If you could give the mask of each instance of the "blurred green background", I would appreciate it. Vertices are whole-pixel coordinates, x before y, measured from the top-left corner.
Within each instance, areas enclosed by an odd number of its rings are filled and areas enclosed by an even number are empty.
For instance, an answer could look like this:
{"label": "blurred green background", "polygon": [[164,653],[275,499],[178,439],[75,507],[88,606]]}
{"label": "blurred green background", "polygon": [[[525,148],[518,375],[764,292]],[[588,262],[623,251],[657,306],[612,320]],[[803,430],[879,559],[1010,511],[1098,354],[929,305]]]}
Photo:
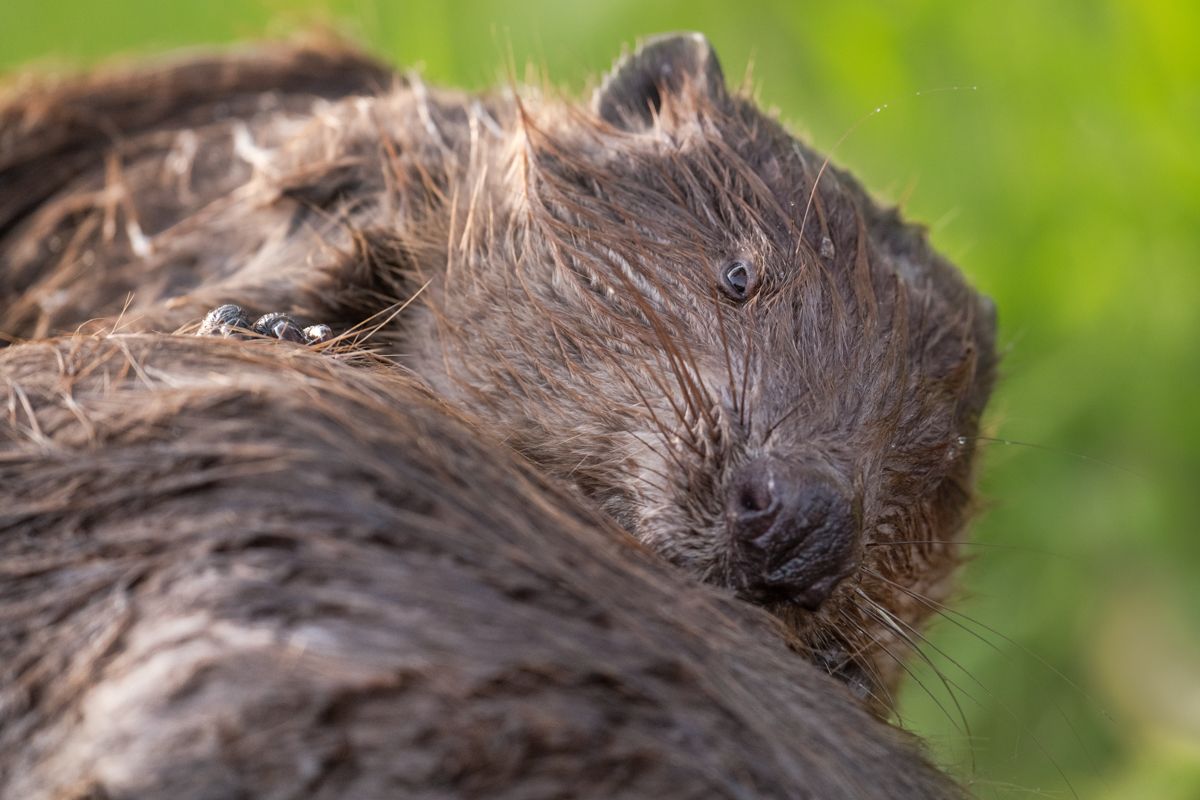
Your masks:
{"label": "blurred green background", "polygon": [[146,53],[186,45],[283,34],[316,23],[332,24],[401,64],[420,66],[432,81],[480,88],[496,81],[508,60],[539,65],[555,82],[579,91],[638,35],[673,29],[701,29],[713,40],[734,82],[752,59],[760,99],[826,151],[870,110],[887,105],[856,128],[835,154],[880,196],[902,203],[910,217],[930,223],[934,240],[1000,306],[1005,375],[989,416],[992,435],[1035,445],[988,443],[982,484],[990,506],[977,527],[958,615],[935,626],[928,655],[946,681],[918,662],[902,711],[902,722],[928,738],[938,760],[971,782],[980,797],[1200,798],[1200,420],[1200,157],[1200,4],[1157,2],[723,2],[392,2],[383,0],[175,2],[166,0],[5,0],[0,5],[0,66],[86,64],[116,54]]}

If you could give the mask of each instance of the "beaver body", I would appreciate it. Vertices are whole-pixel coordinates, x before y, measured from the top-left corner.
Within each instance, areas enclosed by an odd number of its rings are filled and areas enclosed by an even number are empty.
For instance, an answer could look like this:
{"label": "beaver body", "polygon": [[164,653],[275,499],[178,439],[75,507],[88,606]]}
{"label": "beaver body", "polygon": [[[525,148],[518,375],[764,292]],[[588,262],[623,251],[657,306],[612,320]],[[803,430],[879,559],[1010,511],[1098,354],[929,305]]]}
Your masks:
{"label": "beaver body", "polygon": [[908,736],[875,719],[837,683],[784,648],[768,615],[686,578],[403,375],[304,351],[202,338],[132,335],[59,339],[0,350],[0,500],[0,796],[16,798],[468,798],[951,798],[963,793],[929,764]]}
{"label": "beaver body", "polygon": [[367,345],[418,375],[435,393],[552,475],[571,483],[628,531],[674,563],[769,609],[790,625],[795,647],[886,708],[906,649],[933,608],[947,598],[972,500],[973,442],[994,374],[993,311],[911,225],[873,202],[852,178],[829,165],[743,96],[727,91],[717,58],[703,36],[655,38],[619,62],[586,105],[518,86],[480,95],[433,89],[338,48],[285,48],[210,60],[134,70],[16,94],[0,111],[0,173],[8,198],[0,207],[0,332],[23,339],[73,329],[91,318],[127,330],[168,330],[197,321],[214,306],[234,302],[257,313],[283,311],[342,330],[368,322]]}

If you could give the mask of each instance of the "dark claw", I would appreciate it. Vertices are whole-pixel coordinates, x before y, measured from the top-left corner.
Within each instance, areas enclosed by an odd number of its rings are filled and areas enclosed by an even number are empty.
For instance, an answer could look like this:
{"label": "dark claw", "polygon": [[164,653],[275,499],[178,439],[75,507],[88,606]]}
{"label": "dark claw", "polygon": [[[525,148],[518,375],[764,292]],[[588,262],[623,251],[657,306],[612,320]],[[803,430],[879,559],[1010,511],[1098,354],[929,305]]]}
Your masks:
{"label": "dark claw", "polygon": [[216,336],[229,337],[237,335],[239,331],[248,333],[253,327],[248,317],[239,306],[232,304],[225,304],[209,312],[205,316],[197,333],[200,336]]}
{"label": "dark claw", "polygon": [[332,330],[329,326],[322,324],[305,327],[302,331],[306,344],[311,345],[320,344],[329,341],[332,337]]}
{"label": "dark claw", "polygon": [[252,329],[259,334],[297,343],[306,343],[304,333],[294,321],[286,314],[279,312],[272,312],[261,317],[253,324]]}

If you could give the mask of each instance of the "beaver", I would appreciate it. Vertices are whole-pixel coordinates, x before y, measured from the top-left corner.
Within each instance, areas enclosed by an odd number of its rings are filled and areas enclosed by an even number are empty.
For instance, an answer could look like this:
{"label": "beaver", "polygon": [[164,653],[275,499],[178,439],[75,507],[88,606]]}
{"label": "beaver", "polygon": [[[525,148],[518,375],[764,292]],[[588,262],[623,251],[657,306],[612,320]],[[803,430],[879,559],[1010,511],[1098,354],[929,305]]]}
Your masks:
{"label": "beaver", "polygon": [[35,337],[117,314],[124,330],[173,330],[220,306],[205,330],[236,333],[262,313],[261,331],[302,342],[307,338],[285,313],[342,332],[370,321],[368,343],[547,472],[570,483],[637,538],[680,567],[769,609],[789,625],[795,647],[885,709],[901,673],[903,654],[932,610],[947,599],[973,501],[974,441],[995,374],[995,308],[931,247],[923,229],[873,201],[849,174],[829,164],[744,94],[727,89],[716,53],[701,34],[651,38],[620,59],[584,105],[544,88],[511,85],[481,95],[433,88],[336,47],[280,49],[168,64],[17,92],[0,111],[0,176],[10,197],[0,208],[0,257],[5,263],[0,329],[13,337]]}
{"label": "beaver", "polygon": [[213,338],[131,334],[38,341],[0,350],[0,395],[7,409],[0,427],[0,796],[16,798],[474,798],[956,798],[964,791],[930,765],[910,736],[873,717],[842,686],[783,647],[771,616],[686,577],[401,372],[291,348],[284,353]]}

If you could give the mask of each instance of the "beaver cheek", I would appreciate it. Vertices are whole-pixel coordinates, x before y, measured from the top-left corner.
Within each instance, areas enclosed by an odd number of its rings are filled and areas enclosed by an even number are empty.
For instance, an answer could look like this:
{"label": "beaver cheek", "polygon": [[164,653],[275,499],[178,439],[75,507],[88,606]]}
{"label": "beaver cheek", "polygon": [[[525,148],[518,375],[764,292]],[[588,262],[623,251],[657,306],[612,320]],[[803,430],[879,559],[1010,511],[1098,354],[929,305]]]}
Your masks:
{"label": "beaver cheek", "polygon": [[790,603],[814,612],[827,600],[838,584],[854,570],[861,525],[852,495],[840,486],[837,480],[822,470],[767,457],[751,461],[738,470],[728,486],[726,517],[730,551],[730,582],[740,596],[757,603]]}

